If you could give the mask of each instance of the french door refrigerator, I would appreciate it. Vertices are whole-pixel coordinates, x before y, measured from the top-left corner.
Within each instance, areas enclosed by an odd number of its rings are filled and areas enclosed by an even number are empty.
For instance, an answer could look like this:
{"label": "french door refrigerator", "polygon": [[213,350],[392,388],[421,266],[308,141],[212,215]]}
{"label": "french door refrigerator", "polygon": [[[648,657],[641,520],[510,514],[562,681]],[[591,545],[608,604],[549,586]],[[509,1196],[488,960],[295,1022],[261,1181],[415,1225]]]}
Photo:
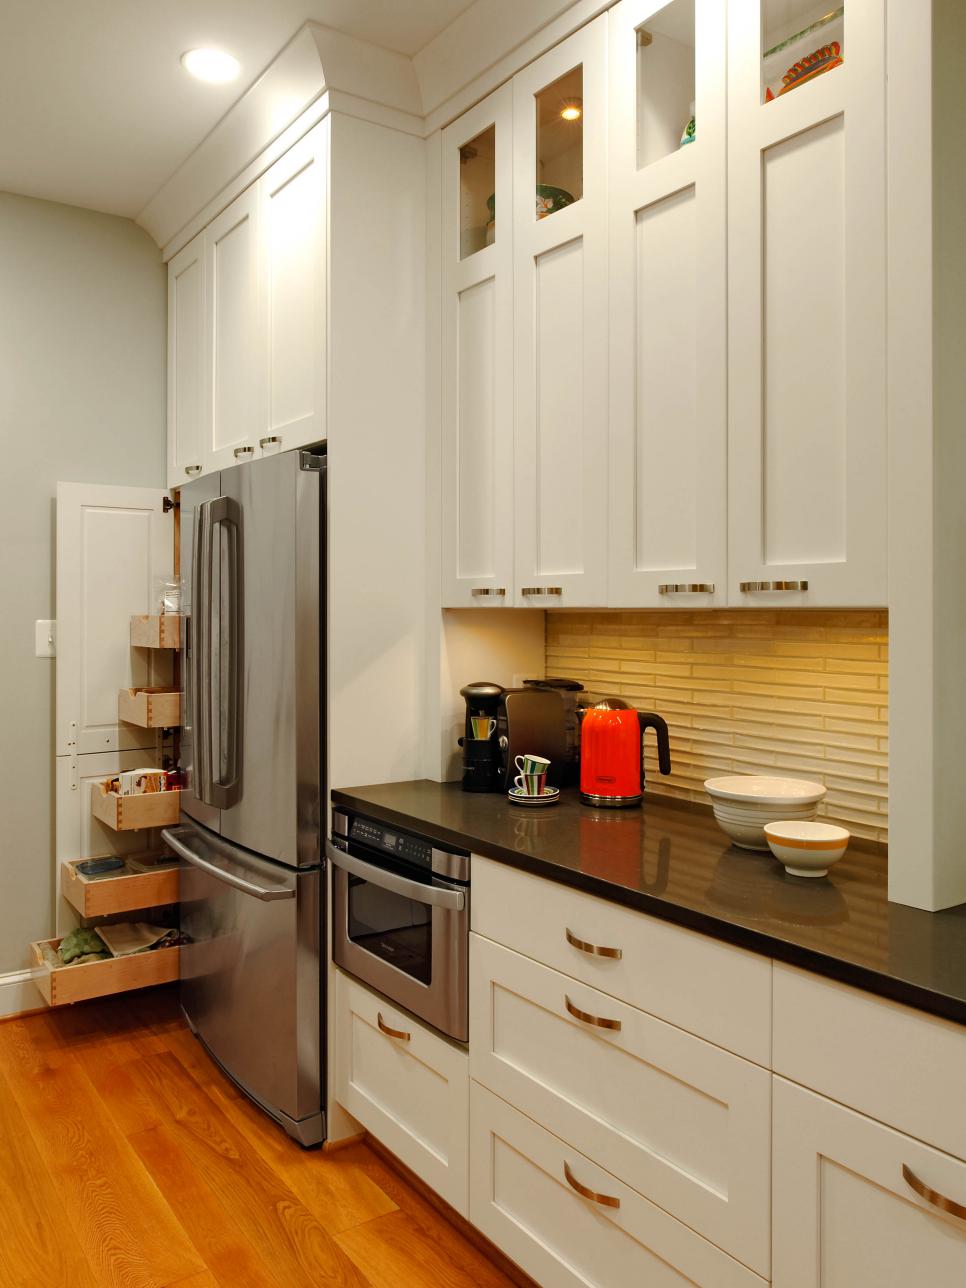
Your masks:
{"label": "french door refrigerator", "polygon": [[180,764],[186,775],[180,824],[162,834],[184,862],[181,885],[182,928],[191,941],[182,948],[181,1005],[188,1023],[221,1067],[243,1091],[306,1147],[324,1140],[323,911],[325,570],[325,456],[322,450],[288,452],[243,464],[183,485],[180,493],[184,634],[181,671],[185,695]]}

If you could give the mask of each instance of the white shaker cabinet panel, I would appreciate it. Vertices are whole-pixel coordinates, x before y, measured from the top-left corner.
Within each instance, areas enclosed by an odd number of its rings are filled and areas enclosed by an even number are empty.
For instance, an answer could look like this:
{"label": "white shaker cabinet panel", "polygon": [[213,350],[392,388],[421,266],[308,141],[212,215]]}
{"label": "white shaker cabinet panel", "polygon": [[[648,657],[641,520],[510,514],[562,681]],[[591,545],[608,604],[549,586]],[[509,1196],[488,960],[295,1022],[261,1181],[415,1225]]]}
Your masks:
{"label": "white shaker cabinet panel", "polygon": [[[880,1288],[960,1288],[966,1281],[966,1164],[811,1092],[778,1078],[774,1079],[773,1278],[774,1288],[857,1288],[862,1284]],[[944,1200],[950,1201],[953,1210],[940,1208]]]}
{"label": "white shaker cabinet panel", "polygon": [[168,485],[174,489],[203,470],[207,414],[207,390],[205,368],[206,297],[204,235],[202,231],[168,262],[168,372],[167,395]]}
{"label": "white shaker cabinet panel", "polygon": [[206,273],[209,303],[207,336],[208,350],[208,395],[209,413],[205,471],[218,470],[253,457],[265,418],[267,392],[263,292],[260,280],[260,230],[259,189],[257,183],[244,192],[207,226],[206,233]]}
{"label": "white shaker cabinet panel", "polygon": [[[725,6],[717,0],[625,0],[609,11],[610,431],[609,604],[624,606],[715,606],[727,598],[726,94]],[[692,141],[684,142],[692,111],[697,125]]]}
{"label": "white shaker cabinet panel", "polygon": [[728,183],[730,398],[730,603],[737,605],[884,605],[886,599],[885,241],[884,0],[850,0],[844,10],[844,63],[768,102],[762,102],[762,15],[758,3],[729,6]]}
{"label": "white shaker cabinet panel", "polygon": [[444,607],[512,605],[514,536],[513,423],[512,85],[506,84],[442,132],[442,415],[442,603]]}
{"label": "white shaker cabinet panel", "polygon": [[326,119],[289,150],[260,180],[260,235],[263,246],[262,276],[265,295],[265,320],[268,356],[267,416],[257,442],[260,455],[316,442],[324,438],[325,300],[325,226],[328,123]]}
{"label": "white shaker cabinet panel", "polygon": [[514,241],[515,523],[517,604],[533,607],[605,605],[607,601],[608,384],[607,217],[606,162],[607,132],[607,16],[602,15],[514,77]]}

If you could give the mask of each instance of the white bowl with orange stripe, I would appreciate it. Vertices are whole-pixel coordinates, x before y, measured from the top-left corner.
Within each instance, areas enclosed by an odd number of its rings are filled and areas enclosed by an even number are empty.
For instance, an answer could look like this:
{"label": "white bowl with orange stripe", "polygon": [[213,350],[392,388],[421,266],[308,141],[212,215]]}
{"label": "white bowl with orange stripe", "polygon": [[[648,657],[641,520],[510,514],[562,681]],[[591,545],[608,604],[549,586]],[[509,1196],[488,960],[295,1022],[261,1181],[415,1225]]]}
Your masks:
{"label": "white bowl with orange stripe", "polygon": [[850,841],[850,832],[843,827],[815,821],[787,820],[765,824],[764,831],[769,847],[774,855],[784,866],[787,873],[802,877],[820,877],[826,875],[829,867],[842,858]]}

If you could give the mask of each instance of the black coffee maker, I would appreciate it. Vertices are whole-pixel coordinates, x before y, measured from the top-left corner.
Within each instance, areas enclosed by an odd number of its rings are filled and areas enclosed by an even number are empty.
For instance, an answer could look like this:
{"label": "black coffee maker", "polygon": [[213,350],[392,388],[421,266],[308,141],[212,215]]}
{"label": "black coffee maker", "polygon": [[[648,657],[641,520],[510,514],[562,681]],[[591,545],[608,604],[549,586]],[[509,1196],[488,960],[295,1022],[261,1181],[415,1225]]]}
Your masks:
{"label": "black coffee maker", "polygon": [[463,754],[462,790],[472,792],[488,792],[498,790],[500,785],[500,762],[496,731],[499,700],[504,692],[503,686],[492,682],[474,682],[459,690],[466,703],[464,735],[459,741]]}

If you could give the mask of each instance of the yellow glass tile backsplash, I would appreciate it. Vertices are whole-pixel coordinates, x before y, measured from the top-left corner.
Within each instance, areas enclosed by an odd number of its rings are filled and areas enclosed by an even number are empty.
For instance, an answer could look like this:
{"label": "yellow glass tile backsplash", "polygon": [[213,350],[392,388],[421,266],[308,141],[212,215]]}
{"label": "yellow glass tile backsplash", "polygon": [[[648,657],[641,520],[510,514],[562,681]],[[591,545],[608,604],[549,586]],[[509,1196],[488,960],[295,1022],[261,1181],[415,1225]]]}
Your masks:
{"label": "yellow glass tile backsplash", "polygon": [[888,614],[874,611],[751,610],[694,612],[664,611],[546,613],[546,674],[578,678],[594,695],[620,697],[641,710],[653,710],[665,718],[671,731],[672,775],[659,775],[652,737],[647,736],[647,792],[709,803],[702,783],[710,776],[731,773],[778,773],[823,782],[829,791],[819,815],[839,820],[856,834],[886,842],[888,825]]}

